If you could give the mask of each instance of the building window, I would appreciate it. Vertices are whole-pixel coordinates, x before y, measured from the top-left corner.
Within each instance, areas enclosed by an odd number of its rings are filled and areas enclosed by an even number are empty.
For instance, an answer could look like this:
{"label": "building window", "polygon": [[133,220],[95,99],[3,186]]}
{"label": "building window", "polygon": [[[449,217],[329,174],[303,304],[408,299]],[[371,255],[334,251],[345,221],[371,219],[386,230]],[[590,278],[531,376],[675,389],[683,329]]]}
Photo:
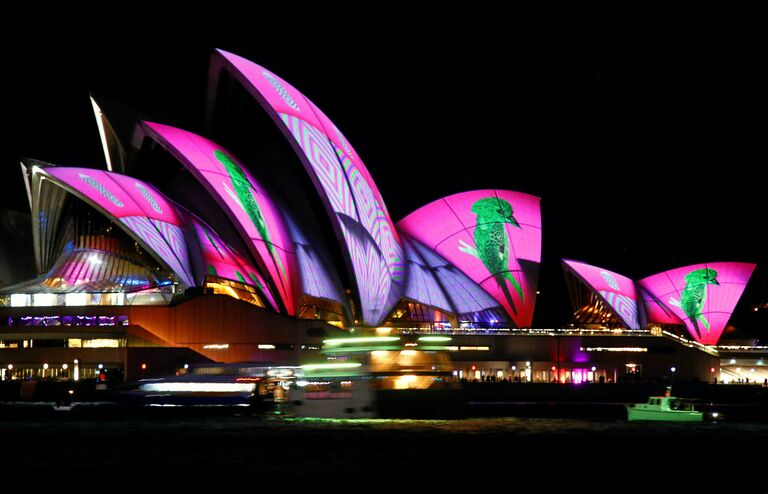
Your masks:
{"label": "building window", "polygon": [[642,375],[642,364],[628,363],[625,366],[625,374],[629,376],[638,376],[638,377]]}

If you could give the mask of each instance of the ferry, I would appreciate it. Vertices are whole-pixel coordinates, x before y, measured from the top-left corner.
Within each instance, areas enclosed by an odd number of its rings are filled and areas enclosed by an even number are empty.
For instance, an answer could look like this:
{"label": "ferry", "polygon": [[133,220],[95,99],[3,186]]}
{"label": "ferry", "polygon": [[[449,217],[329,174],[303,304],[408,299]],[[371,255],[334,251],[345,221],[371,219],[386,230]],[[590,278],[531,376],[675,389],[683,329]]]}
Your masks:
{"label": "ferry", "polygon": [[295,367],[245,364],[212,364],[180,369],[175,375],[153,379],[145,379],[117,388],[115,394],[118,401],[127,404],[149,406],[264,406],[275,404],[275,399],[284,395],[283,389],[293,377]]}
{"label": "ferry", "polygon": [[453,377],[451,360],[444,344],[450,341],[449,337],[425,336],[419,337],[403,335],[342,338],[326,340],[321,353],[326,357],[326,361],[302,365],[297,371],[297,377],[290,387],[287,402],[293,415],[297,417],[348,418],[399,417],[425,417],[448,416],[463,408],[460,384]]}
{"label": "ferry", "polygon": [[[694,404],[692,400],[671,396],[671,387],[668,387],[664,396],[655,396],[649,397],[647,403],[629,404],[625,405],[627,408],[629,421],[661,421],[684,422],[703,422],[704,418],[704,412],[694,409]],[[710,415],[715,419],[719,418],[717,412],[714,412]]]}

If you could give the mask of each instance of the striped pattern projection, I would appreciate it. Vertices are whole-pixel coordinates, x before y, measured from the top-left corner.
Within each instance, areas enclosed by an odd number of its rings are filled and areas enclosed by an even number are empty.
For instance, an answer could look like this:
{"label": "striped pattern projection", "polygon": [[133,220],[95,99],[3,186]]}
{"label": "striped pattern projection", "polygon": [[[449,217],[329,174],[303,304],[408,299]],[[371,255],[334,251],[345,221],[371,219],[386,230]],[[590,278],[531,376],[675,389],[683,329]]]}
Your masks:
{"label": "striped pattern projection", "polygon": [[368,233],[360,224],[343,215],[339,215],[342,232],[355,270],[364,321],[381,321],[395,305],[389,301],[390,285],[390,279],[387,265],[375,243]]}
{"label": "striped pattern projection", "polygon": [[[157,223],[163,223],[155,220],[151,220],[145,217],[134,216],[120,218],[120,221],[135,234],[140,237],[149,248],[160,256],[168,265],[174,273],[183,273],[184,269],[179,261],[173,253],[173,249],[166,241],[163,234],[156,226]],[[183,235],[178,227],[167,224],[160,226],[169,233],[173,228],[173,237],[176,242],[180,239],[183,243]],[[193,282],[189,279],[188,285]]]}
{"label": "striped pattern projection", "polygon": [[615,293],[616,292],[600,291],[599,293],[606,302],[612,307],[616,314],[618,316],[623,320],[629,329],[638,329],[640,325],[638,318],[638,314],[637,301],[627,296]]}
{"label": "striped pattern projection", "polygon": [[352,194],[347,182],[346,176],[339,164],[333,146],[320,130],[300,119],[286,114],[280,114],[281,118],[302,149],[309,161],[316,177],[320,182],[326,197],[335,212],[347,215],[355,220],[359,221]]}
{"label": "striped pattern projection", "polygon": [[159,232],[178,260],[182,269],[190,269],[188,268],[183,268],[191,265],[188,252],[183,229],[173,224],[152,219],[151,222]]}
{"label": "striped pattern projection", "polygon": [[78,173],[78,175],[83,182],[91,187],[99,193],[103,197],[110,201],[114,206],[119,207],[123,207],[124,205],[122,201],[121,201],[113,194],[103,185],[95,179],[88,175],[84,173]]}
{"label": "striped pattern projection", "polygon": [[302,293],[316,297],[333,301],[343,305],[344,299],[337,280],[331,277],[330,273],[326,268],[323,261],[318,253],[295,223],[286,216],[288,229],[293,240],[301,275]]}
{"label": "striped pattern projection", "polygon": [[[371,176],[362,161],[348,141],[322,111],[287,81],[256,64],[233,54],[218,50],[214,54],[223,62],[222,67],[231,72],[270,114],[284,124],[283,128],[298,144],[302,151],[299,155],[325,202],[330,214],[336,218],[337,231],[343,239],[356,281],[364,324],[379,325],[399,300],[404,287],[404,264],[402,247],[382,198]],[[350,224],[350,220],[358,223],[366,232],[365,236]]]}
{"label": "striped pattern projection", "polygon": [[615,315],[619,317],[628,329],[640,329],[640,323],[638,315],[638,296],[634,281],[617,273],[581,262],[570,260],[563,260],[563,267],[583,283],[593,292],[598,294],[612,309]]}
{"label": "striped pattern projection", "polygon": [[137,181],[134,185],[135,187],[146,200],[150,205],[156,212],[161,214],[163,213],[162,209],[152,195],[149,190],[148,190]]}
{"label": "striped pattern projection", "polygon": [[[364,322],[374,325],[379,324],[396,303],[401,291],[395,284],[402,282],[404,272],[402,249],[395,239],[383,212],[376,207],[377,203],[369,186],[346,155],[334,146],[321,131],[301,119],[282,113],[281,118],[301,147],[338,219],[352,264],[361,301]],[[351,221],[363,226],[364,233],[351,225]]]}
{"label": "striped pattern projection", "polygon": [[155,256],[173,271],[182,282],[188,286],[194,286],[188,250],[184,237],[180,218],[168,199],[149,184],[124,175],[100,170],[63,167],[49,167],[41,170],[56,184],[72,192],[76,192],[95,208],[121,224]]}

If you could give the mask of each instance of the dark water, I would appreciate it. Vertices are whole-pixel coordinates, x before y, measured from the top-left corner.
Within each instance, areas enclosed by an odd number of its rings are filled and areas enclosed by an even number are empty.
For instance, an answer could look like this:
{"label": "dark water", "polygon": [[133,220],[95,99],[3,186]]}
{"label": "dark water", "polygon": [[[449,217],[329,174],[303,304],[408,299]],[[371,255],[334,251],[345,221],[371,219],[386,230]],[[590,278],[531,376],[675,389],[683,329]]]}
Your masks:
{"label": "dark water", "polygon": [[55,484],[61,479],[81,479],[84,489],[105,481],[112,485],[157,485],[154,475],[178,487],[213,480],[222,488],[273,485],[292,491],[300,486],[328,489],[338,492],[369,490],[384,486],[412,489],[426,481],[429,487],[468,491],[491,491],[500,481],[506,490],[568,488],[597,492],[635,491],[649,486],[665,493],[672,484],[709,492],[727,488],[734,492],[768,492],[764,452],[768,443],[768,424],[762,423],[629,423],[622,419],[490,418],[458,420],[357,420],[301,419],[213,413],[190,414],[160,411],[130,416],[11,414],[0,418],[0,474]]}

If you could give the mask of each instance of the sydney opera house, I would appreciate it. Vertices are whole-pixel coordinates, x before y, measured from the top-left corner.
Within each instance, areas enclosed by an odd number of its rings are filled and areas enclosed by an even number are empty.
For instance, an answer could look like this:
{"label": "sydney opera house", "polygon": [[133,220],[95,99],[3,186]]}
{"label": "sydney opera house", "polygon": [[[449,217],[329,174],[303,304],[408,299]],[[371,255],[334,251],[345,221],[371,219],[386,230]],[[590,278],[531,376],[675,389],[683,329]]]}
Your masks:
{"label": "sydney opera house", "polygon": [[186,364],[211,361],[297,364],[314,358],[325,337],[354,333],[448,335],[457,378],[572,382],[674,377],[707,380],[721,377],[721,357],[716,344],[755,266],[737,262],[715,262],[674,269],[636,281],[608,270],[570,260],[562,261],[575,315],[563,328],[532,328],[541,253],[542,222],[539,197],[519,192],[491,189],[453,194],[426,205],[395,222],[363,160],[333,122],[303,94],[275,73],[236,55],[216,49],[211,59],[205,136],[147,119],[95,97],[92,101],[107,162],[103,169],[62,166],[25,158],[21,163],[32,217],[32,246],[38,277],[0,287],[0,371],[3,379],[38,377],[91,377],[107,370],[134,378],[171,372]]}

